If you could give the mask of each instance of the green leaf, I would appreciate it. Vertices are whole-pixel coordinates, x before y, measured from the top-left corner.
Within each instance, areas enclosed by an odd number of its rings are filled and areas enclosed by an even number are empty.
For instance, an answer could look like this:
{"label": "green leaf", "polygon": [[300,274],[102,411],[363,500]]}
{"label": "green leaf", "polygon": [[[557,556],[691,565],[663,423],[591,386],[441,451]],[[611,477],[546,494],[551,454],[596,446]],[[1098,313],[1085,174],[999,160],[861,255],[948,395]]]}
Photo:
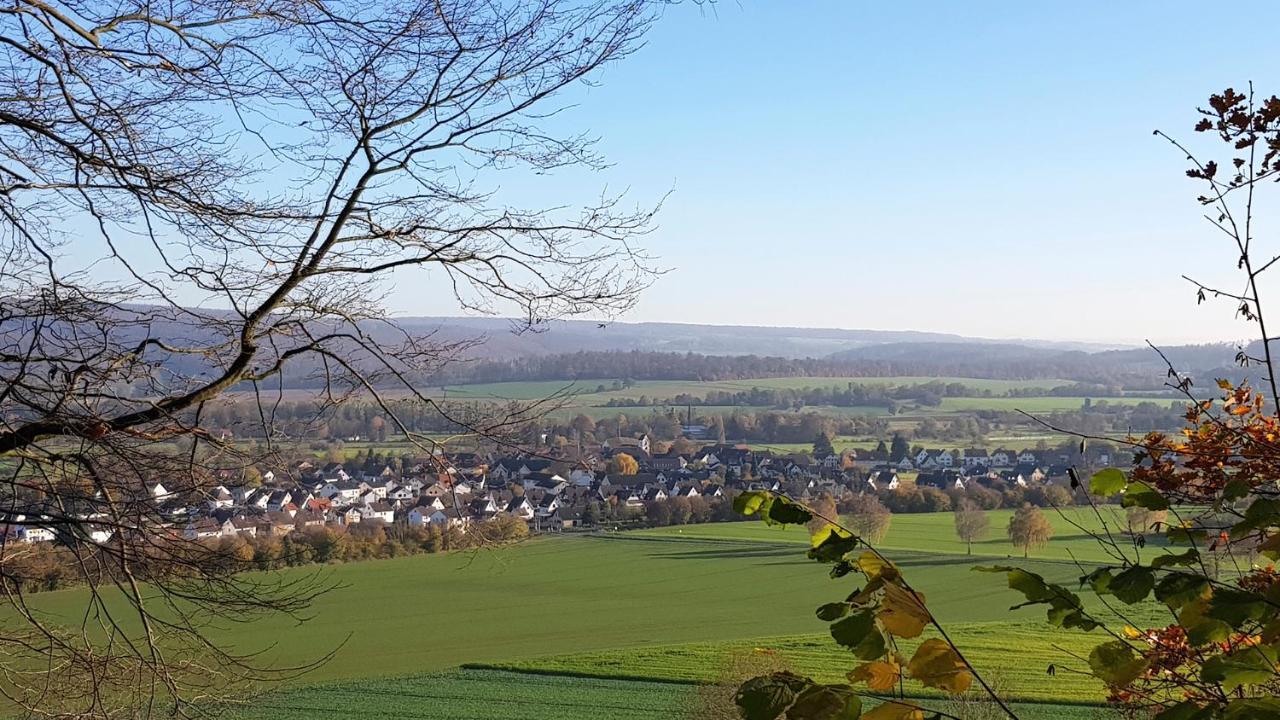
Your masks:
{"label": "green leaf", "polygon": [[1103,567],[1096,569],[1088,575],[1081,578],[1081,586],[1089,585],[1094,592],[1099,595],[1109,594],[1109,589],[1113,576],[1109,568]]}
{"label": "green leaf", "polygon": [[828,524],[811,536],[811,548],[808,553],[809,558],[822,562],[835,563],[844,559],[846,555],[856,549],[858,542],[858,538],[832,525]]}
{"label": "green leaf", "polygon": [[850,607],[848,603],[840,602],[838,603],[829,603],[819,606],[816,611],[816,614],[819,619],[827,622],[831,622],[837,620],[846,615],[849,611]]}
{"label": "green leaf", "polygon": [[1109,497],[1125,489],[1127,480],[1123,472],[1114,468],[1106,468],[1093,475],[1090,480],[1089,487],[1089,492],[1094,495],[1104,497]]}
{"label": "green leaf", "polygon": [[1253,698],[1243,698],[1232,700],[1223,711],[1220,716],[1223,720],[1274,720],[1280,716],[1280,698],[1274,697],[1257,697]]}
{"label": "green leaf", "polygon": [[811,685],[800,692],[787,712],[787,720],[856,720],[861,713],[861,700],[852,686],[842,685]]}
{"label": "green leaf", "polygon": [[1245,511],[1243,520],[1232,527],[1229,533],[1234,540],[1248,535],[1258,529],[1280,524],[1280,500],[1268,498],[1258,498]]}
{"label": "green leaf", "polygon": [[1208,605],[1205,615],[1209,617],[1226,623],[1234,628],[1239,628],[1248,622],[1262,619],[1268,607],[1264,597],[1254,593],[1226,588],[1216,588],[1208,601]]}
{"label": "green leaf", "polygon": [[1165,497],[1149,485],[1140,481],[1136,481],[1129,484],[1125,491],[1121,505],[1126,508],[1131,507],[1140,507],[1156,511],[1168,510],[1171,506]]}
{"label": "green leaf", "polygon": [[1200,555],[1197,549],[1192,548],[1180,554],[1168,553],[1158,555],[1151,561],[1150,566],[1156,569],[1161,569],[1173,566],[1193,566],[1198,562]]}
{"label": "green leaf", "polygon": [[1276,651],[1269,646],[1259,645],[1242,648],[1231,653],[1216,655],[1205,661],[1201,671],[1201,679],[1206,682],[1220,684],[1226,692],[1231,692],[1243,686],[1263,683],[1276,679]]}
{"label": "green leaf", "polygon": [[875,628],[875,612],[871,608],[852,614],[830,625],[830,634],[837,643],[848,648],[855,648],[866,639]]}
{"label": "green leaf", "polygon": [[1209,583],[1207,579],[1199,575],[1178,572],[1166,574],[1155,586],[1155,595],[1156,599],[1172,608],[1180,608],[1185,604],[1203,596],[1209,588]]}
{"label": "green leaf", "polygon": [[856,657],[865,660],[874,660],[883,656],[885,648],[884,637],[875,624],[875,609],[871,608],[854,613],[830,625],[830,632],[834,640],[839,644],[850,649]]}
{"label": "green leaf", "polygon": [[885,655],[886,649],[886,643],[883,633],[877,628],[873,628],[873,630],[857,647],[853,648],[853,653],[857,658],[868,661],[880,659]]}
{"label": "green leaf", "polygon": [[1089,655],[1089,665],[1094,675],[1109,685],[1117,687],[1126,687],[1139,677],[1147,669],[1149,661],[1139,655],[1128,645],[1121,641],[1112,641],[1096,646]]}
{"label": "green leaf", "polygon": [[736,513],[748,516],[756,515],[772,498],[772,494],[761,491],[747,491],[741,493],[733,499],[733,508]]}
{"label": "green leaf", "polygon": [[1047,612],[1048,621],[1057,627],[1076,628],[1088,631],[1098,627],[1098,623],[1094,621],[1085,614],[1079,597],[1064,587],[1046,582],[1042,576],[1019,568],[1009,566],[979,567],[971,568],[980,572],[1002,572],[1006,574],[1009,587],[1022,593],[1027,601],[1014,606],[1010,610],[1037,604],[1046,604],[1050,606]]}
{"label": "green leaf", "polygon": [[808,679],[786,672],[780,672],[753,678],[741,685],[735,695],[735,702],[744,720],[774,720],[789,708],[798,694],[813,683]]}
{"label": "green leaf", "polygon": [[1202,707],[1190,701],[1184,701],[1170,707],[1166,708],[1155,715],[1152,720],[1209,720],[1213,715],[1215,709],[1213,705]]}
{"label": "green leaf", "polygon": [[805,524],[814,518],[811,513],[801,505],[783,496],[775,496],[772,503],[770,503],[768,509],[762,512],[762,516],[768,524]]}
{"label": "green leaf", "polygon": [[1114,576],[1110,582],[1108,589],[1116,598],[1127,604],[1133,604],[1144,600],[1155,586],[1155,578],[1153,573],[1149,568],[1141,566],[1135,566],[1127,569]]}
{"label": "green leaf", "polygon": [[1231,628],[1226,623],[1206,616],[1207,604],[1207,599],[1201,598],[1184,604],[1178,616],[1178,622],[1185,630],[1188,642],[1193,646],[1198,647],[1214,642],[1220,642],[1225,640],[1230,636]]}
{"label": "green leaf", "polygon": [[1247,496],[1250,491],[1250,487],[1248,483],[1241,479],[1237,478],[1230,481],[1224,486],[1222,498],[1223,501],[1229,503]]}

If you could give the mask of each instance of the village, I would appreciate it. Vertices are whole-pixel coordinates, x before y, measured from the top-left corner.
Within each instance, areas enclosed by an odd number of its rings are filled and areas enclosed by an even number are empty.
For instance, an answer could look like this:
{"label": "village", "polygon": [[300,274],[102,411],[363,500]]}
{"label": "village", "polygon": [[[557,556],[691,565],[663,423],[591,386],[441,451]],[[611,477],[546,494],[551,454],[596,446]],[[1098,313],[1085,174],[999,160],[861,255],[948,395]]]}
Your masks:
{"label": "village", "polygon": [[[550,448],[537,453],[444,452],[420,459],[367,456],[346,463],[299,460],[287,470],[264,470],[252,484],[233,472],[223,471],[225,479],[212,487],[184,489],[180,480],[158,480],[147,487],[150,501],[186,540],[280,536],[299,530],[350,527],[361,523],[462,530],[504,515],[524,521],[530,533],[552,533],[594,528],[604,525],[664,524],[652,508],[679,497],[694,504],[694,521],[738,520],[725,500],[744,490],[783,492],[804,501],[826,494],[837,498],[866,493],[889,493],[911,487],[951,493],[1066,486],[1072,457],[1058,449],[918,449],[893,459],[887,449],[835,452],[819,457],[754,449],[745,444],[713,443],[691,452],[652,452],[654,443],[645,435],[635,438],[614,437],[592,448]],[[4,526],[4,537],[22,543],[57,541],[57,525],[29,516],[12,516]],[[1122,454],[1102,451],[1082,459],[1093,468],[1118,464]],[[106,522],[94,527],[94,517],[85,517],[99,543],[113,534]]]}

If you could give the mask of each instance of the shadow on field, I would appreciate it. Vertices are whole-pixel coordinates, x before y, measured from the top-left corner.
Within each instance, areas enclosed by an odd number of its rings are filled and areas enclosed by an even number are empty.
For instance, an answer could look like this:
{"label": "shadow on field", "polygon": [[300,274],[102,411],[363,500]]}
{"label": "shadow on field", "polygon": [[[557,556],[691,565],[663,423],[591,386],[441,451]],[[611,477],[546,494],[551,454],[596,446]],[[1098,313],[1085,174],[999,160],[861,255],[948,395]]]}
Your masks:
{"label": "shadow on field", "polygon": [[759,558],[778,558],[803,559],[803,553],[797,553],[796,548],[782,547],[763,547],[740,546],[736,548],[717,548],[713,549],[650,553],[648,556],[659,559],[691,559],[695,560],[708,559]]}

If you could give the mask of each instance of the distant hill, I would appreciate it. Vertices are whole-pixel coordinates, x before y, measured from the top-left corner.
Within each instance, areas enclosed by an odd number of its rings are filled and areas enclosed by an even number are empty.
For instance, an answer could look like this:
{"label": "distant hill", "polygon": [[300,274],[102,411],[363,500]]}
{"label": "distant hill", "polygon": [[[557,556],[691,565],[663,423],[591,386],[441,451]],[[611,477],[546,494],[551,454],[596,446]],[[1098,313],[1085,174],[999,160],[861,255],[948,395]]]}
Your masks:
{"label": "distant hill", "polygon": [[462,337],[485,336],[486,342],[476,353],[486,358],[504,358],[583,351],[637,350],[715,355],[755,355],[794,358],[827,357],[836,353],[889,344],[939,344],[1008,345],[1049,350],[1092,352],[1130,348],[1124,345],[1040,340],[991,340],[937,332],[690,324],[676,323],[600,323],[576,320],[550,322],[535,332],[511,333],[516,325],[510,320],[495,318],[441,317],[403,317],[395,321],[403,328],[419,332],[436,332],[439,337]]}
{"label": "distant hill", "polygon": [[[429,376],[415,376],[414,381],[429,384],[566,379],[716,379],[812,376],[939,376],[1007,379],[1056,379],[1137,389],[1159,389],[1165,380],[1165,362],[1151,348],[1045,340],[996,340],[930,332],[655,323],[599,323],[588,321],[554,321],[529,331],[509,319],[465,317],[397,317],[394,327],[371,322],[361,330],[382,342],[399,343],[404,333],[441,342],[480,339],[482,343],[467,350],[467,362],[455,363]],[[121,322],[112,328],[113,341],[130,348],[145,337],[160,338],[173,345],[197,346],[234,339],[235,319],[229,312],[205,311],[205,320],[196,323],[172,310],[133,307],[146,322]],[[1164,352],[1177,369],[1207,382],[1215,377],[1247,378],[1250,373],[1235,366],[1236,347],[1222,343],[1164,348]],[[177,378],[198,378],[216,372],[218,360],[196,354],[173,353],[158,360]],[[299,357],[284,374],[285,387],[313,387],[320,373],[319,360]],[[374,362],[356,346],[344,353],[354,366]],[[25,333],[21,327],[0,325],[0,333]]]}

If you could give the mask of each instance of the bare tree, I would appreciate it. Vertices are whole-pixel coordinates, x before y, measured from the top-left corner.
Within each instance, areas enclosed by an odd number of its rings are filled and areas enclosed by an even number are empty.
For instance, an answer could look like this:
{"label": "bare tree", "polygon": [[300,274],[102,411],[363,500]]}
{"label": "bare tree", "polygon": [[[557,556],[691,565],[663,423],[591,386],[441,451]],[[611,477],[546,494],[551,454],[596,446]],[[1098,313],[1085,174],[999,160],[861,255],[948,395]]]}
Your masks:
{"label": "bare tree", "polygon": [[852,497],[846,504],[845,522],[855,531],[858,536],[864,538],[871,543],[878,543],[887,535],[892,519],[892,512],[882,503],[877,495],[870,493],[864,493]]}
{"label": "bare tree", "polygon": [[967,554],[972,554],[972,542],[983,539],[989,528],[989,518],[987,512],[967,498],[962,498],[954,511],[954,522],[956,533],[960,540],[966,543]]}
{"label": "bare tree", "polygon": [[[272,415],[287,383],[306,380],[328,408],[357,392],[375,398],[394,429],[430,451],[430,440],[400,423],[387,390],[452,414],[416,389],[413,380],[463,356],[473,340],[410,332],[391,321],[384,304],[391,272],[422,271],[413,282],[443,284],[464,308],[518,313],[526,329],[554,316],[617,313],[629,307],[653,272],[633,242],[649,228],[655,208],[625,209],[620,197],[606,195],[578,207],[522,207],[498,192],[493,173],[602,166],[590,137],[561,132],[556,97],[636,49],[656,12],[646,0],[371,0],[118,0],[15,0],[0,11],[0,371],[1,520],[51,529],[72,556],[88,592],[83,619],[66,626],[51,622],[28,607],[22,547],[5,535],[0,546],[0,587],[17,621],[0,630],[0,693],[32,714],[50,717],[136,717],[191,714],[229,685],[307,669],[264,667],[252,652],[221,647],[206,630],[219,621],[249,621],[260,612],[303,613],[323,582],[246,578],[242,559],[182,535],[192,509],[224,474],[241,472],[257,458],[201,425],[202,411],[230,390],[255,398],[268,453],[281,439]],[[497,438],[539,409],[535,403],[498,413],[451,415],[460,428]]]}

